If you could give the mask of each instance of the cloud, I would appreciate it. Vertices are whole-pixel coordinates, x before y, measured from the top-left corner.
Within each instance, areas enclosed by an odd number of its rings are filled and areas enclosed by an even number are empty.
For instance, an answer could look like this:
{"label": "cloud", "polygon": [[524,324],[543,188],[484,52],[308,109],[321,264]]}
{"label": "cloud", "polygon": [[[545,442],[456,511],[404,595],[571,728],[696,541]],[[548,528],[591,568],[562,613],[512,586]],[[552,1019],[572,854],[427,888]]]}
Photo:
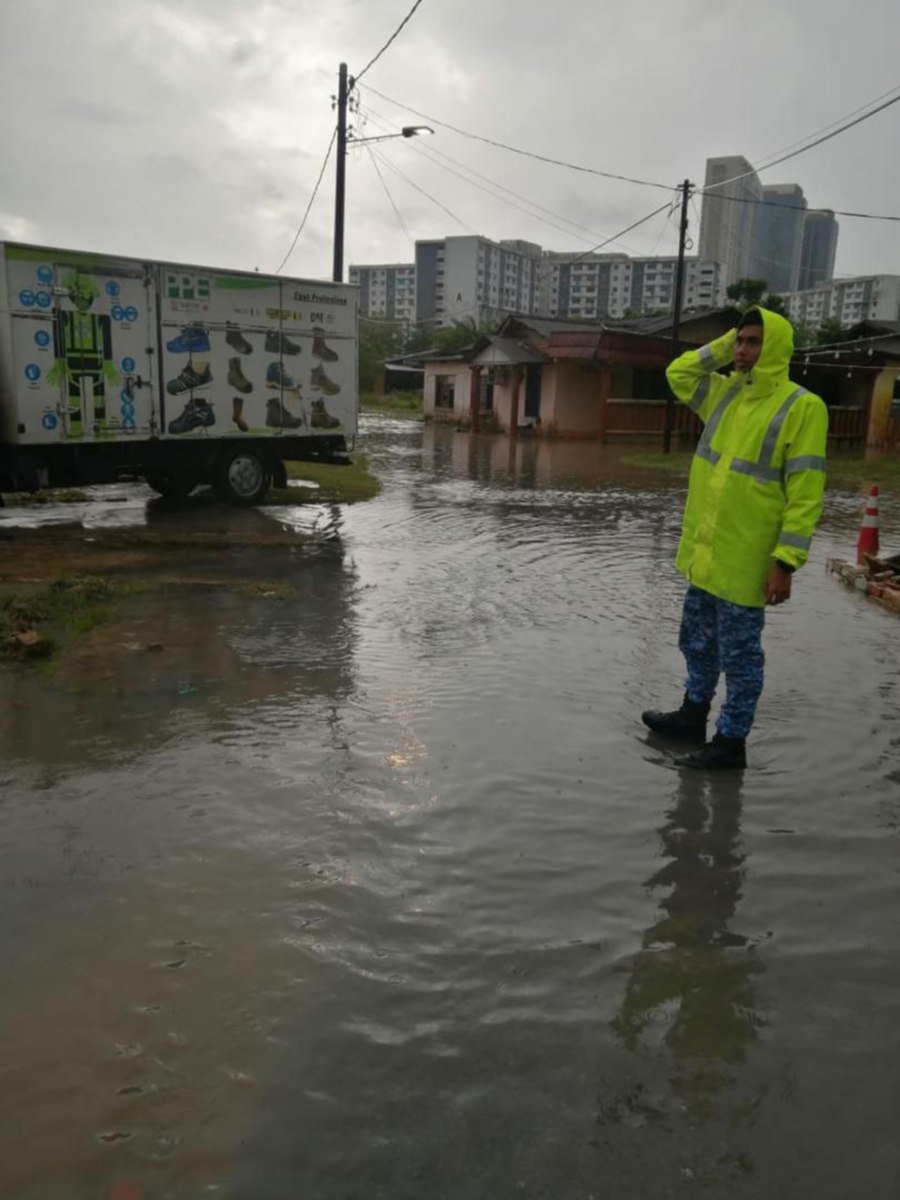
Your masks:
{"label": "cloud", "polygon": [[[0,100],[7,115],[0,141],[4,164],[3,209],[51,242],[266,269],[280,262],[307,204],[332,132],[338,62],[358,71],[375,54],[409,8],[393,0],[272,0],[121,0],[104,8],[103,20],[84,21],[84,6],[60,0],[4,6],[0,44]],[[476,0],[426,1],[358,88],[361,105],[395,128],[418,119],[376,96],[371,88],[467,130],[558,158],[677,185],[685,176],[701,180],[706,156],[726,152],[762,157],[850,111],[893,84],[899,16],[891,0],[871,0],[866,21],[848,22],[835,0],[794,0],[789,12],[775,0],[755,0],[751,21],[739,0],[647,0],[638,8],[606,0],[568,0],[562,7],[521,0],[513,7]],[[439,203],[488,237],[523,237],[555,250],[583,250],[586,238],[511,197],[494,198],[447,169],[443,154],[592,231],[615,233],[665,199],[666,194],[543,165],[440,128],[427,144],[432,161],[401,139],[377,147],[411,182],[382,167],[390,193],[414,237],[461,232]],[[798,180],[816,205],[893,212],[900,208],[900,160],[893,153],[900,105],[842,137],[763,176],[769,182]],[[367,153],[348,157],[347,252],[355,261],[410,261],[413,251]],[[900,271],[900,229],[844,220],[838,258],[840,271]],[[290,266],[307,275],[330,275],[334,157]],[[672,252],[676,235],[661,216],[625,238],[634,251]]]}

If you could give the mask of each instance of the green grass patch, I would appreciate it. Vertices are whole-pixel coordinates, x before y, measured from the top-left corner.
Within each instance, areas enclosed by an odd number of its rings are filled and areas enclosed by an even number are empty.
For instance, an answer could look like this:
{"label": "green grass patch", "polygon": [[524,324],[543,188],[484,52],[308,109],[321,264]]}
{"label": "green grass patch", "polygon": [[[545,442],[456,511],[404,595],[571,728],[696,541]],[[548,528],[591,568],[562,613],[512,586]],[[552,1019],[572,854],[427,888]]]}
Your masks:
{"label": "green grass patch", "polygon": [[108,620],[115,606],[126,596],[134,593],[137,585],[91,576],[61,578],[39,589],[13,591],[0,598],[0,656],[8,660],[50,659],[73,642]]}
{"label": "green grass patch", "polygon": [[664,471],[672,474],[686,477],[689,472],[693,453],[679,450],[667,455],[660,452],[652,453],[636,453],[624,455],[621,461],[626,465],[645,470]]}
{"label": "green grass patch", "polygon": [[36,492],[20,492],[4,493],[3,499],[7,506],[13,507],[49,505],[53,504],[86,502],[90,497],[83,491],[76,488],[59,488],[53,489],[40,490]]}
{"label": "green grass patch", "polygon": [[[882,456],[865,459],[857,456],[828,455],[827,481],[829,487],[838,488],[875,484],[900,489],[900,456]],[[693,453],[678,450],[667,456],[661,453],[637,453],[622,455],[623,464],[639,469],[666,472],[679,477],[688,477]]]}
{"label": "green grass patch", "polygon": [[420,393],[396,391],[388,395],[381,395],[369,392],[360,394],[360,407],[362,411],[381,414],[410,419],[417,419],[423,417],[423,397]]}
{"label": "green grass patch", "polygon": [[365,455],[355,454],[350,465],[333,465],[309,462],[295,462],[285,464],[289,478],[307,481],[319,486],[308,489],[293,487],[286,489],[273,489],[270,496],[272,502],[296,504],[305,502],[350,504],[371,499],[381,491],[381,481],[370,471],[368,460]]}

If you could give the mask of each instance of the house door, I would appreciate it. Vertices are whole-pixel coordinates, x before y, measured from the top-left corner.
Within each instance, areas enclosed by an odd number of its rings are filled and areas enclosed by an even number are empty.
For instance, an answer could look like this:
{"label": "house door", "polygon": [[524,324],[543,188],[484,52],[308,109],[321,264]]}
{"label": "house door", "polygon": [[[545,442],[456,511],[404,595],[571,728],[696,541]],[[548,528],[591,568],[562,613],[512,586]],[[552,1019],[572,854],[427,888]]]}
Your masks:
{"label": "house door", "polygon": [[541,368],[539,364],[528,364],[526,369],[524,417],[527,419],[538,420],[540,415]]}

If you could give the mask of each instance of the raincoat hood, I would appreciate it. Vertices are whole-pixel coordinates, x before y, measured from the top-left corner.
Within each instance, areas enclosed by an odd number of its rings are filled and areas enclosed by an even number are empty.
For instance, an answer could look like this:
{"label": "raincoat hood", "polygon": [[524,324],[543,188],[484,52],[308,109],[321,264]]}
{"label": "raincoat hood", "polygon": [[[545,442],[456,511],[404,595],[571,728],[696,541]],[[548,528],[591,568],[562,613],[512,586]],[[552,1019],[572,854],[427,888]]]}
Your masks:
{"label": "raincoat hood", "polygon": [[793,327],[787,319],[776,313],[755,305],[752,311],[760,313],[763,323],[763,338],[760,356],[757,362],[748,374],[748,383],[763,385],[763,390],[768,391],[787,380],[790,363],[794,348],[794,338]]}

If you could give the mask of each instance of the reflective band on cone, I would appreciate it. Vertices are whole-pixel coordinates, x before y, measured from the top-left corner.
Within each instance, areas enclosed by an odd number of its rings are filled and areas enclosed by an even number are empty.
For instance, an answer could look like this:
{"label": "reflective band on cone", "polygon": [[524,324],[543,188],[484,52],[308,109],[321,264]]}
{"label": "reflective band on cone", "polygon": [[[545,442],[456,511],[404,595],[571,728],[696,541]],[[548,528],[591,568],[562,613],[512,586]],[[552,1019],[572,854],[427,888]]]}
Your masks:
{"label": "reflective band on cone", "polygon": [[862,566],[865,562],[865,555],[875,556],[879,551],[878,514],[878,486],[873,486],[868,500],[857,543],[857,563]]}

